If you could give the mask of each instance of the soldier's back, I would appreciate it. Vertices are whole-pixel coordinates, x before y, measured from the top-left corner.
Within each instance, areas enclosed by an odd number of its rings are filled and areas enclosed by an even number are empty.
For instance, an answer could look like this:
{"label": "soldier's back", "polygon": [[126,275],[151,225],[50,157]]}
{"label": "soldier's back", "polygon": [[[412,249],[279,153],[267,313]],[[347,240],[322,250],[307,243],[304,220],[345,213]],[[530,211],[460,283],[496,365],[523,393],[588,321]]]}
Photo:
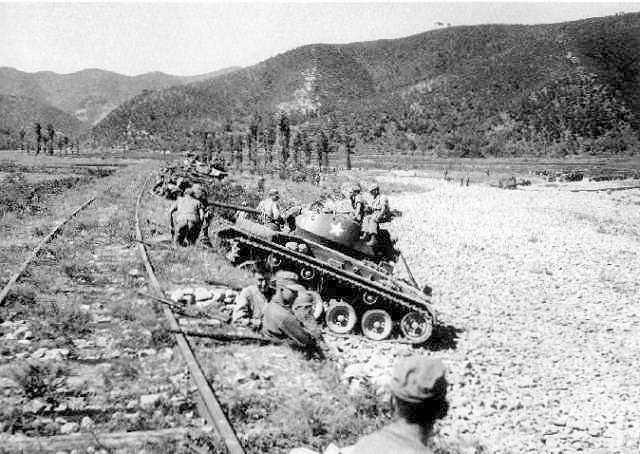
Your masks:
{"label": "soldier's back", "polygon": [[202,203],[198,200],[194,198],[188,196],[184,196],[178,198],[176,202],[177,208],[177,216],[183,219],[199,219],[199,210],[202,209]]}

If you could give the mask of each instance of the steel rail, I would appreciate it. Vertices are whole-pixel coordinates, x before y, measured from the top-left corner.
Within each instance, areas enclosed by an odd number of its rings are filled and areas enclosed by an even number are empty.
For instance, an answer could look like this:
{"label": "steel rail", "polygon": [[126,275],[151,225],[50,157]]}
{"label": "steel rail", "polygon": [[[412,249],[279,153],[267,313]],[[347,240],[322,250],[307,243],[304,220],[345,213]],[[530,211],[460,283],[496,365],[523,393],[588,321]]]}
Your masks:
{"label": "steel rail", "polygon": [[[197,361],[189,343],[170,308],[165,305],[163,311],[169,323],[170,330],[175,332],[175,338],[192,377],[198,389],[203,404],[204,416],[210,425],[214,427],[222,439],[227,448],[229,454],[244,454],[244,450],[238,439],[236,434],[221,407],[200,365]],[[154,292],[160,297],[164,297],[164,293],[152,267],[143,238],[140,226],[139,214],[142,197],[148,185],[146,180],[137,198],[135,210],[135,225],[137,245]]]}
{"label": "steel rail", "polygon": [[57,224],[54,228],[33,250],[29,257],[23,262],[19,268],[11,277],[0,293],[0,305],[2,305],[10,290],[22,275],[31,262],[35,260],[42,249],[46,245],[55,238],[55,237],[60,231],[75,215],[88,206],[95,200],[95,196],[94,196],[82,204],[63,220]]}
{"label": "steel rail", "polygon": [[89,448],[96,450],[102,449],[111,452],[129,448],[136,448],[141,453],[148,444],[166,446],[170,443],[183,441],[188,435],[197,435],[207,432],[191,428],[170,428],[164,429],[143,431],[125,432],[97,433],[90,432],[40,437],[30,437],[10,435],[2,438],[2,445],[0,452],[33,453],[48,453],[76,451],[89,452]]}

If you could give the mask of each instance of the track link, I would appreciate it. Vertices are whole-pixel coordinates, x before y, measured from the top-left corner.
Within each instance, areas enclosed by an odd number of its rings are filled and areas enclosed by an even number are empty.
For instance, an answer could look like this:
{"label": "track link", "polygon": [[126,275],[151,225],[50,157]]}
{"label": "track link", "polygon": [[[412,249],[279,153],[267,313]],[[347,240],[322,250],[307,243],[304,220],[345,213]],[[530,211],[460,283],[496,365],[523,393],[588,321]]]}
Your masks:
{"label": "track link", "polygon": [[381,286],[379,282],[369,281],[356,275],[351,276],[346,273],[338,273],[329,265],[309,256],[295,252],[282,246],[272,244],[265,241],[257,241],[238,231],[238,232],[245,236],[233,238],[231,241],[236,241],[242,245],[261,250],[269,254],[273,254],[286,261],[302,267],[312,268],[317,272],[324,276],[328,276],[340,282],[344,285],[362,292],[373,292],[398,306],[410,311],[418,312],[432,320],[432,324],[436,323],[435,312],[430,308],[423,306],[424,303],[411,301],[407,296]]}

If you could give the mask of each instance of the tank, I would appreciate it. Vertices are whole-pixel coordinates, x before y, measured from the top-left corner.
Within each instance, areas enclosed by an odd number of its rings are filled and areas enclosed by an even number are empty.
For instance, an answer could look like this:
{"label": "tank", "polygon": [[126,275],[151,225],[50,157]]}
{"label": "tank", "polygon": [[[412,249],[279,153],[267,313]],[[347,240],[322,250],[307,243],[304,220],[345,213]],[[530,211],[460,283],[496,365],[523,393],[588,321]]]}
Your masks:
{"label": "tank", "polygon": [[361,225],[346,216],[308,211],[304,211],[295,218],[295,228],[288,232],[274,230],[240,215],[233,226],[217,232],[218,238],[227,251],[227,256],[237,267],[249,263],[262,262],[271,270],[285,269],[298,273],[305,287],[319,292],[325,302],[324,318],[328,329],[337,334],[360,333],[373,340],[382,340],[394,336],[416,344],[423,343],[431,336],[436,319],[430,300],[430,291],[420,290],[415,283],[394,277],[393,270],[398,262],[399,253],[395,248],[387,230],[381,230],[378,243],[374,248],[361,239]]}

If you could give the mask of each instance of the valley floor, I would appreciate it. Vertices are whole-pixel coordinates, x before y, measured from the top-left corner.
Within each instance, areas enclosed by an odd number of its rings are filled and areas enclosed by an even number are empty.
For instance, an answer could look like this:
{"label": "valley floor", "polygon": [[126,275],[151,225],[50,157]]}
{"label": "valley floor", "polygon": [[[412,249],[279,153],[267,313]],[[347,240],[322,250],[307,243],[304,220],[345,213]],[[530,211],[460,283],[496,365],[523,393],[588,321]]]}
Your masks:
{"label": "valley floor", "polygon": [[[595,189],[604,185],[538,184],[512,191],[477,185],[465,186],[403,173],[374,174],[388,188],[396,188],[389,199],[403,214],[389,224],[418,281],[434,288],[433,301],[441,317],[441,335],[425,349],[361,339],[326,336],[335,357],[326,362],[310,361],[282,346],[226,345],[196,341],[196,354],[248,452],[284,452],[302,444],[319,450],[333,440],[344,446],[389,419],[385,385],[396,358],[417,353],[443,357],[449,368],[451,413],[440,424],[437,441],[444,453],[484,447],[484,452],[636,452],[640,449],[640,371],[637,366],[640,351],[640,189],[608,192],[568,192],[574,188]],[[132,236],[135,199],[145,182],[161,165],[156,161],[138,160],[102,178],[75,181],[75,186],[47,196],[21,214],[11,212],[0,217],[2,270],[2,284],[55,222],[95,193],[96,202],[74,220],[29,269],[0,312],[0,407],[0,442],[22,435],[39,436],[78,432],[128,431],[180,427],[202,429],[194,398],[194,388],[168,334],[159,308],[135,292],[150,290]],[[164,248],[167,201],[148,194],[143,199],[142,218],[145,236],[157,246],[150,249],[159,277],[168,287],[204,285],[205,280],[222,278],[235,286],[247,283],[247,276],[230,267],[221,256],[203,248],[173,250]],[[180,452],[182,444],[166,450],[148,446],[147,452]],[[39,377],[41,386],[31,386],[28,373]],[[197,443],[218,446],[215,436]],[[42,367],[29,372],[22,367],[28,362]],[[373,175],[351,173],[359,178]]]}

